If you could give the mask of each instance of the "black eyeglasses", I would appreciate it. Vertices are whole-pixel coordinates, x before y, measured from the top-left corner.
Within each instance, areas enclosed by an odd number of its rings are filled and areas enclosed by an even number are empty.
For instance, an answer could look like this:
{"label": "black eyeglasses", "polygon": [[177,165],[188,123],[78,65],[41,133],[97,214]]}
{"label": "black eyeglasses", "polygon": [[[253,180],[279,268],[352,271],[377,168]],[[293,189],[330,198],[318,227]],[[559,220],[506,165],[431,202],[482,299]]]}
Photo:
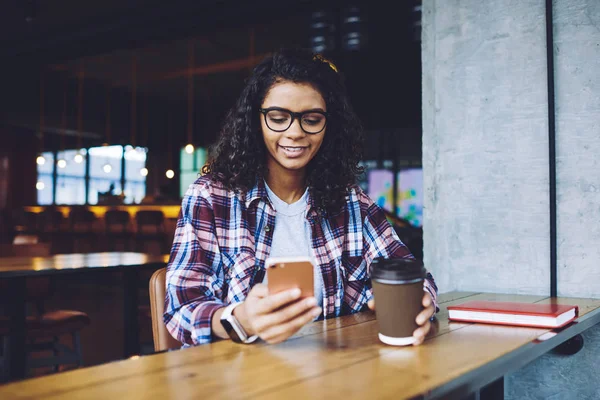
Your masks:
{"label": "black eyeglasses", "polygon": [[289,129],[295,119],[299,119],[301,128],[306,134],[317,134],[323,131],[327,122],[327,112],[316,110],[310,110],[302,112],[293,112],[284,108],[274,107],[264,109],[260,107],[259,111],[263,114],[266,125],[269,129],[276,132],[283,132]]}

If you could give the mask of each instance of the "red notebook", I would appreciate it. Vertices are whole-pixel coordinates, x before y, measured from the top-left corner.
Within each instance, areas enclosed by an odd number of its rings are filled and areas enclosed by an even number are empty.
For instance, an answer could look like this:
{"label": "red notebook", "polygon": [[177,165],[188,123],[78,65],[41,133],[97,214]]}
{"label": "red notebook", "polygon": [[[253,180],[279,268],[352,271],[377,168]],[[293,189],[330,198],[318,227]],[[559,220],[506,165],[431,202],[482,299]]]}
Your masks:
{"label": "red notebook", "polygon": [[480,301],[469,301],[458,305],[448,307],[449,319],[455,321],[488,323],[495,324],[550,328],[559,328],[566,325],[578,317],[578,305],[538,304],[510,302]]}

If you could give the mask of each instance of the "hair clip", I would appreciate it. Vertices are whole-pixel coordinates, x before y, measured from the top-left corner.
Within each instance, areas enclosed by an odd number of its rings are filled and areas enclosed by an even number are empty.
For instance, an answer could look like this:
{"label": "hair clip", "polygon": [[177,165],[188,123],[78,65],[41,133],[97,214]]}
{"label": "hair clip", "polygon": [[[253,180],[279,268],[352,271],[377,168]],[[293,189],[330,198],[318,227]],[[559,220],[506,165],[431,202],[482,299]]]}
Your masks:
{"label": "hair clip", "polygon": [[322,62],[327,63],[332,70],[337,73],[338,71],[338,70],[334,63],[330,61],[324,57],[320,54],[316,54],[313,58],[313,60],[317,60]]}

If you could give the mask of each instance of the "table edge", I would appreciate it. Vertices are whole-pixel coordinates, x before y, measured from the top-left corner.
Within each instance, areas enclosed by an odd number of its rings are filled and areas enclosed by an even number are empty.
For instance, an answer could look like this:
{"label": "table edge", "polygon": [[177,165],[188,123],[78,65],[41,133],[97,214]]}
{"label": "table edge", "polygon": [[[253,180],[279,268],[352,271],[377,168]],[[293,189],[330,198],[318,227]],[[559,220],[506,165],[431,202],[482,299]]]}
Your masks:
{"label": "table edge", "polygon": [[533,361],[562,343],[600,323],[600,306],[579,318],[573,323],[559,330],[548,330],[558,334],[544,341],[532,341],[498,358],[437,387],[425,394],[414,397],[414,399],[461,399],[511,372],[515,371]]}

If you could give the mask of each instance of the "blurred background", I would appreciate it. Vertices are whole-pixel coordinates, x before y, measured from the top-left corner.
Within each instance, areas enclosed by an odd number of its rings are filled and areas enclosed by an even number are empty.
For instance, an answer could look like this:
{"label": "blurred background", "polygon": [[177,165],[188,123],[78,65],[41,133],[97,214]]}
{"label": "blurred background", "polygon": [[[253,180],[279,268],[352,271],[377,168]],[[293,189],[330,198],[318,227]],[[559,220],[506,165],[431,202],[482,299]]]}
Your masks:
{"label": "blurred background", "polygon": [[[197,177],[228,109],[233,105],[251,70],[263,57],[280,48],[294,46],[311,48],[334,61],[345,77],[353,105],[365,126],[367,139],[363,163],[367,170],[360,183],[376,202],[389,212],[388,216],[417,257],[421,257],[420,229],[422,224],[420,1],[412,0],[393,4],[377,1],[207,1],[104,0],[83,2],[72,0],[5,0],[0,18],[0,53],[3,61],[0,124],[3,145],[0,154],[0,208],[17,221],[18,230],[44,230],[42,212],[57,206],[65,221],[75,206],[152,204],[177,205],[186,189]],[[161,208],[167,220],[176,219],[176,209]],[[91,208],[96,219],[103,219],[103,209]],[[37,216],[35,227],[28,225]]]}
{"label": "blurred background", "polygon": [[[54,0],[3,0],[0,15],[0,56],[3,62],[0,85],[0,256],[41,256],[123,251],[161,256],[169,253],[182,196],[206,161],[227,111],[233,106],[253,67],[268,54],[283,47],[308,47],[333,61],[345,78],[353,106],[364,124],[366,136],[361,186],[383,208],[401,238],[417,258],[422,258],[423,179],[421,165],[421,2],[414,0],[391,3],[380,1],[276,1],[106,0],[98,1]],[[125,286],[127,279],[118,271],[65,275],[44,281],[43,307],[50,310],[76,309],[86,315],[88,327],[81,331],[83,365],[93,365],[123,358],[128,352],[124,333],[139,330],[133,344],[142,355],[153,351],[147,283],[153,268],[141,271],[135,287]],[[123,306],[129,295],[138,298],[137,323],[133,328]],[[26,372],[31,376],[53,371],[39,368]],[[61,344],[70,345],[69,338],[60,337]],[[64,364],[59,370],[74,368]]]}

